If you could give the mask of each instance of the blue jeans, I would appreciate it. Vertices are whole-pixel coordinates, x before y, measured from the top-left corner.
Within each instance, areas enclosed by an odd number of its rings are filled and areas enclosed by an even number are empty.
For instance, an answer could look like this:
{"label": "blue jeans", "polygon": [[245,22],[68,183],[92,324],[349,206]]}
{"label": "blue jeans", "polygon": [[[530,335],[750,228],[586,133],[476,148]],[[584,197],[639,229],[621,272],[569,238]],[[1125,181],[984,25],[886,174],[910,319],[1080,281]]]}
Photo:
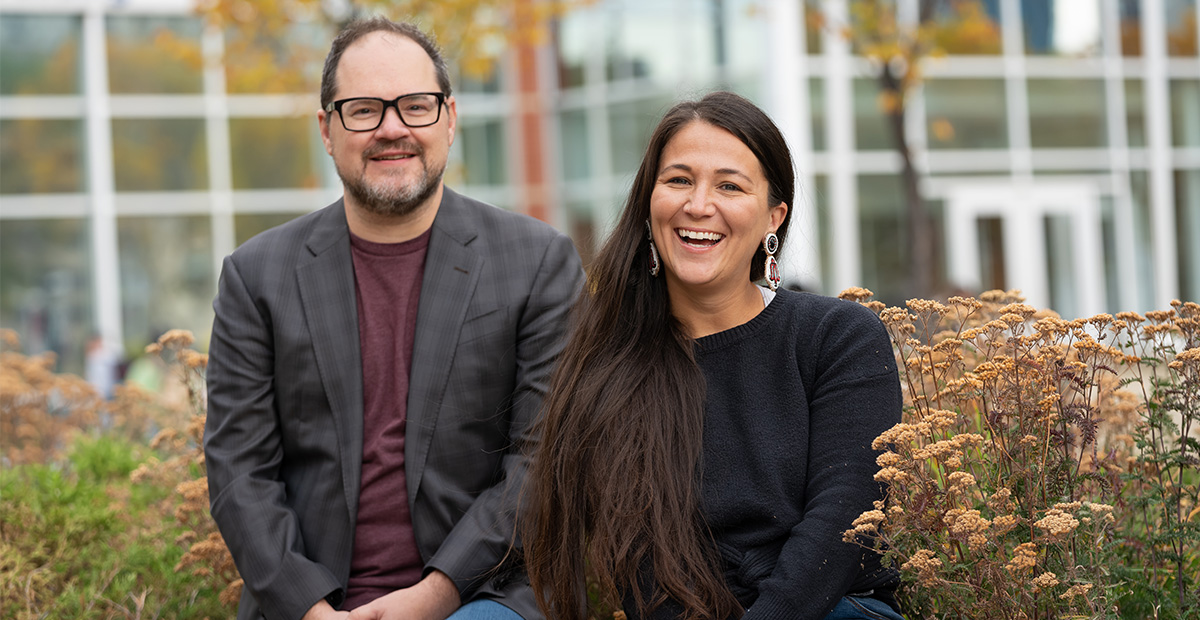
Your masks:
{"label": "blue jeans", "polygon": [[521,616],[501,603],[488,599],[478,599],[461,607],[446,620],[523,620]]}
{"label": "blue jeans", "polygon": [[826,616],[825,620],[904,620],[904,618],[893,610],[884,602],[871,598],[846,596],[842,598],[830,614]]}

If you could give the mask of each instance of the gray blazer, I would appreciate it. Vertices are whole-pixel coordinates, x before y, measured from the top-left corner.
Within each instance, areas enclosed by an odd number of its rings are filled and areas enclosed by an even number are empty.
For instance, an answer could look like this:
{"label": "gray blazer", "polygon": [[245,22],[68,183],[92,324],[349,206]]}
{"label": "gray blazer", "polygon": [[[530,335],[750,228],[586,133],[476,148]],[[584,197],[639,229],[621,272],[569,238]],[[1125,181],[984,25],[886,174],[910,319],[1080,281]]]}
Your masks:
{"label": "gray blazer", "polygon": [[[212,513],[245,582],[238,618],[296,619],[322,597],[340,605],[348,581],[360,485],[363,424],[363,387],[353,268],[345,210],[341,201],[256,236],[224,260],[216,301],[208,371],[208,416],[204,440]],[[496,569],[510,548],[515,502],[528,464],[520,449],[536,441],[529,430],[542,402],[555,358],[563,344],[567,313],[584,280],[579,258],[569,239],[546,224],[463,197],[447,188],[432,228],[419,303],[408,401],[405,475],[416,541],[427,568],[442,570],[455,581],[465,602],[482,594],[495,598],[528,619],[541,618],[524,575]]]}

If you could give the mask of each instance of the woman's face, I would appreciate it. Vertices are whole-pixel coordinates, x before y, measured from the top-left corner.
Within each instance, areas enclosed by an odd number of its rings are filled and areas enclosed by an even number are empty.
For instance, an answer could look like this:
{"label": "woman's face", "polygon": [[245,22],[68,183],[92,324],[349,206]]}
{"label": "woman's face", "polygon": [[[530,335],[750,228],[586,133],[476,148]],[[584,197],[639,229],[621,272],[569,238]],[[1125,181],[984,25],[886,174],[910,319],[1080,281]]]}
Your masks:
{"label": "woman's face", "polygon": [[654,241],[661,258],[669,290],[676,289],[688,294],[733,293],[749,284],[750,263],[767,232],[774,232],[783,221],[788,205],[768,206],[768,182],[756,157],[748,147],[728,131],[702,121],[692,121],[679,130],[663,149],[650,202],[650,222]]}

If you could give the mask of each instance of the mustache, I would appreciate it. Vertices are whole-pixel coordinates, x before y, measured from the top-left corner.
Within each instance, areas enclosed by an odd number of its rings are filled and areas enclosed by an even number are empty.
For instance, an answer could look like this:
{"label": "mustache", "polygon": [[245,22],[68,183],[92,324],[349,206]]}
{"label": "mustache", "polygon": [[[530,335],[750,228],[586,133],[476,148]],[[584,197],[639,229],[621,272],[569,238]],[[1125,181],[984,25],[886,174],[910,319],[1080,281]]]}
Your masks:
{"label": "mustache", "polygon": [[375,143],[363,151],[363,158],[370,158],[384,153],[388,151],[399,150],[410,152],[419,157],[423,155],[423,148],[418,144],[408,140],[400,139],[391,141],[380,141]]}

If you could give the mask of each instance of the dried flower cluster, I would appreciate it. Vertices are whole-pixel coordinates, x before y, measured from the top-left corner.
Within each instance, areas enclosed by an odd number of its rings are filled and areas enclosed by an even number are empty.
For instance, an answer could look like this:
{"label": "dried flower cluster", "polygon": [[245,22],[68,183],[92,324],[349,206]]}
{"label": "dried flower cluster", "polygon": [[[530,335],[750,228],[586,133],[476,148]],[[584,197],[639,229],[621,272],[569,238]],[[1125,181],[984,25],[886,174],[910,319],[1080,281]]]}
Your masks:
{"label": "dried flower cluster", "polygon": [[1200,304],[1173,302],[1172,310],[1068,320],[1027,305],[1016,291],[990,291],[975,299],[952,297],[946,302],[912,299],[902,308],[881,306],[866,289],[854,288],[840,295],[876,310],[894,342],[906,403],[904,420],[875,440],[879,482],[887,484],[887,498],[856,520],[843,536],[847,543],[872,537],[905,577],[901,597],[910,618],[1082,618],[1135,617],[1200,605],[1200,522],[1200,443],[1195,432],[1200,412]]}

